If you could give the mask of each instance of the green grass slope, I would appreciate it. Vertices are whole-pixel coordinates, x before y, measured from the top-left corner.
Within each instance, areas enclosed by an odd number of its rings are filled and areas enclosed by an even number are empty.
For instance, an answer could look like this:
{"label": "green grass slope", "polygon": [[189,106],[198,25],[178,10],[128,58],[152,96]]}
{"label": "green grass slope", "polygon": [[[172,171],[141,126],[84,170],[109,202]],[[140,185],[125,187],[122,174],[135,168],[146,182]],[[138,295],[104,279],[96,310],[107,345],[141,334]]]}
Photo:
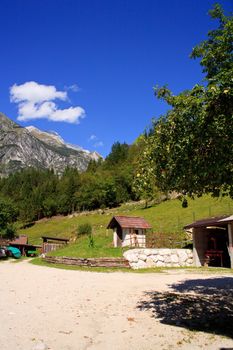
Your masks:
{"label": "green grass slope", "polygon": [[106,229],[108,223],[114,215],[140,216],[145,218],[153,226],[153,232],[160,232],[171,236],[175,234],[182,237],[183,231],[183,226],[198,219],[207,217],[233,213],[233,200],[227,197],[216,199],[205,196],[194,200],[189,200],[189,204],[187,208],[182,208],[180,200],[170,200],[146,209],[140,204],[127,204],[118,208],[107,210],[103,213],[97,211],[86,213],[82,213],[76,216],[56,217],[49,219],[44,219],[36,222],[34,226],[19,231],[20,234],[26,234],[29,238],[29,242],[36,244],[42,244],[41,236],[45,235],[55,237],[65,237],[72,238],[76,237],[76,233],[78,225],[88,222],[92,224],[95,244],[95,248],[88,248],[88,237],[84,236],[79,238],[76,242],[56,252],[56,255],[63,255],[84,257],[113,256],[121,256],[123,250],[112,248],[112,231]]}

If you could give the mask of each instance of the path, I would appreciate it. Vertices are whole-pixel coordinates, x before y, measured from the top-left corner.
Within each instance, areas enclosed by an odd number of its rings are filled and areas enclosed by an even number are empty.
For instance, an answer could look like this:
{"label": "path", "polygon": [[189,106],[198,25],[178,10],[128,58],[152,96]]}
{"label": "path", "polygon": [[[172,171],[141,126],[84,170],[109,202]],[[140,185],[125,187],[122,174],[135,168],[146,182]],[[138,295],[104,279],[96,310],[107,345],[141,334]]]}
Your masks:
{"label": "path", "polygon": [[[195,287],[195,279],[200,288],[209,284],[214,288],[219,286],[232,291],[233,287],[233,276],[210,276],[184,273],[158,274],[102,273],[65,270],[32,265],[25,261],[18,263],[7,262],[0,262],[0,346],[1,350],[80,350],[85,349],[100,350],[155,349],[208,349],[233,348],[233,340],[221,335],[216,335],[206,332],[192,331],[185,327],[176,320],[174,325],[169,325],[169,320],[160,313],[159,317],[165,319],[166,323],[161,323],[156,314],[156,309],[152,299],[158,294],[161,303],[165,294],[169,291],[174,291],[174,286],[181,286],[174,292],[182,292],[182,286],[189,287],[188,292],[192,294]],[[162,304],[157,310],[163,312],[164,308]],[[173,284],[173,289],[169,288]]]}

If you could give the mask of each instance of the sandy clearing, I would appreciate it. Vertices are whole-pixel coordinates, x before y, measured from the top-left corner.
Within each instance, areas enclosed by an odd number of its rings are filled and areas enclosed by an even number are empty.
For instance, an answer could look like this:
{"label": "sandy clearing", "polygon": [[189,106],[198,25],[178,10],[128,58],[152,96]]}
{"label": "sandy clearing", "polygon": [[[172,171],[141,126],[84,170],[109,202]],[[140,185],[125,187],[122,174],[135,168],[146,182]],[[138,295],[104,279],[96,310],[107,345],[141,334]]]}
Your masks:
{"label": "sandy clearing", "polygon": [[[149,296],[144,292],[163,292],[171,290],[171,285],[186,280],[193,280],[214,281],[213,276],[209,275],[185,274],[145,274],[115,273],[101,273],[63,270],[32,265],[25,261],[15,264],[9,261],[0,263],[0,350],[42,350],[49,349],[53,350],[110,349],[117,350],[138,349],[208,349],[233,348],[233,340],[229,338],[204,332],[191,331],[183,327],[161,323],[159,318],[155,318],[151,308],[142,310],[137,307],[141,301],[149,300]],[[227,288],[233,289],[233,278],[231,274],[227,279],[228,284]],[[221,281],[221,276],[214,276],[217,282]]]}

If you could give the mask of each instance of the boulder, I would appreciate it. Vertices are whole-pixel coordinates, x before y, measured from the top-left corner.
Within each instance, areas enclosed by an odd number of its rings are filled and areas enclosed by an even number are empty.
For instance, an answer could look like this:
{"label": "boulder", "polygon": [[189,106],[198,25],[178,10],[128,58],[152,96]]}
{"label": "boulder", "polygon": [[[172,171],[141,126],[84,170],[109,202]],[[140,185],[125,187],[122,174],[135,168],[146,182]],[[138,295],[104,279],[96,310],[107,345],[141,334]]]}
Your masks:
{"label": "boulder", "polygon": [[165,261],[166,265],[170,263],[171,263],[171,256],[170,255],[166,255],[164,258],[164,263]]}
{"label": "boulder", "polygon": [[188,257],[186,252],[184,251],[180,251],[178,255],[179,256],[179,260],[181,264],[185,262],[186,260],[187,262]]}
{"label": "boulder", "polygon": [[139,260],[137,264],[137,268],[146,268],[147,266],[146,262],[141,260]]}
{"label": "boulder", "polygon": [[147,259],[147,255],[145,254],[139,254],[138,257],[139,260],[146,261]]}
{"label": "boulder", "polygon": [[130,263],[134,262],[138,262],[138,256],[137,252],[134,251],[134,250],[131,250],[127,251],[123,254],[124,258],[130,262]]}
{"label": "boulder", "polygon": [[179,261],[178,256],[176,254],[172,254],[171,257],[171,262],[174,263],[178,263]]}
{"label": "boulder", "polygon": [[146,264],[148,268],[151,267],[155,267],[156,265],[152,258],[150,257],[148,257],[146,261]]}
{"label": "boulder", "polygon": [[164,262],[164,256],[158,255],[157,256],[157,261],[161,261]]}
{"label": "boulder", "polygon": [[162,255],[167,255],[171,254],[171,250],[169,249],[159,249],[159,254]]}
{"label": "boulder", "polygon": [[186,263],[188,266],[192,266],[193,264],[193,258],[189,258],[186,262]]}

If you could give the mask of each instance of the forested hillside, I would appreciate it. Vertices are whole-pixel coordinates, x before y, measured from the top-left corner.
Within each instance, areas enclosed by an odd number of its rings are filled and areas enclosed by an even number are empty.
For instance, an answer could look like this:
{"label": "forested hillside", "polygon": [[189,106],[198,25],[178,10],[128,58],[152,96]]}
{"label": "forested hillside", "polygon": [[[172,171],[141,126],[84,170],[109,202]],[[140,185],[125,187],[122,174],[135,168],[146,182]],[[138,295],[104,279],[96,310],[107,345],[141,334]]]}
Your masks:
{"label": "forested hillside", "polygon": [[0,179],[0,196],[2,204],[14,208],[14,218],[17,217],[20,221],[25,223],[60,214],[66,215],[76,211],[92,210],[98,208],[115,207],[124,202],[139,199],[139,195],[133,190],[133,180],[136,161],[142,148],[142,144],[139,140],[135,145],[130,146],[125,143],[121,144],[117,142],[113,144],[112,149],[106,160],[91,161],[86,172],[81,173],[76,170],[68,167],[60,178],[51,170],[41,170],[33,168],[29,168],[10,175],[9,177]]}

